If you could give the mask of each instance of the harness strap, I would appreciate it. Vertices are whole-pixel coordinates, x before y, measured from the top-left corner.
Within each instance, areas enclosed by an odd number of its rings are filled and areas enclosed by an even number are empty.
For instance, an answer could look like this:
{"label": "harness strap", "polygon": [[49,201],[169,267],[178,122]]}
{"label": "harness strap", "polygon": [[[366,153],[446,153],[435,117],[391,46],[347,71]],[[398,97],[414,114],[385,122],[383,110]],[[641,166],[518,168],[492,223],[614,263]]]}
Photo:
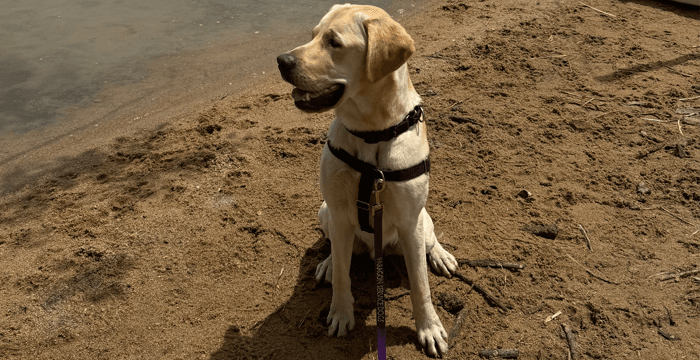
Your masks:
{"label": "harness strap", "polygon": [[375,144],[383,141],[387,141],[398,136],[404,132],[409,130],[412,126],[421,121],[423,114],[421,105],[417,105],[412,111],[407,114],[403,121],[396,125],[380,131],[358,131],[346,129],[352,134],[363,139],[366,143]]}
{"label": "harness strap", "polygon": [[[361,174],[359,186],[357,205],[358,209],[358,219],[361,230],[370,233],[375,233],[369,223],[370,205],[370,199],[373,189],[374,180],[382,178],[382,172],[375,166],[356,158],[343,149],[334,147],[329,140],[327,144],[332,154],[339,159]],[[406,169],[400,170],[383,172],[383,176],[386,181],[408,181],[430,172],[430,161],[429,157],[419,163]]]}

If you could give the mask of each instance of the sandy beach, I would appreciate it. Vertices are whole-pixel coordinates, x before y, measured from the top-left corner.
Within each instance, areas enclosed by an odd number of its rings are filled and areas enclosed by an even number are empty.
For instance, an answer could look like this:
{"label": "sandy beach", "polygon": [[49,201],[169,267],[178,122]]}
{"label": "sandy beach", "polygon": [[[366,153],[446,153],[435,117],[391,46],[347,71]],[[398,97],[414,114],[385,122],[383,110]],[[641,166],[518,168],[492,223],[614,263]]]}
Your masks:
{"label": "sandy beach", "polygon": [[[460,279],[429,275],[433,302],[448,333],[461,311],[442,299],[463,299],[463,325],[453,333],[448,359],[477,359],[483,349],[518,349],[521,359],[566,359],[571,350],[564,328],[571,328],[578,359],[700,359],[700,13],[697,7],[654,1],[464,1],[436,0],[414,15],[392,14],[415,40],[416,52],[408,62],[411,78],[424,103],[431,147],[430,192],[427,205],[441,242],[457,258],[468,260],[490,259],[524,265],[522,270],[464,265],[459,270],[493,295],[506,309],[501,309]],[[240,90],[226,92],[226,78],[206,89],[191,89],[165,81],[148,86],[172,87],[167,96],[151,100],[152,120],[103,129],[99,126],[44,137],[41,154],[19,147],[0,151],[14,154],[0,165],[0,359],[376,359],[373,263],[366,254],[353,257],[351,272],[357,327],[344,338],[328,338],[325,324],[332,288],[314,283],[315,266],[331,252],[316,215],[322,200],[318,184],[319,160],[333,113],[306,115],[294,107],[290,91],[272,66]],[[426,359],[417,341],[404,260],[394,256],[387,258],[387,353],[390,359]],[[225,45],[211,50],[212,69],[221,69]],[[81,137],[81,147],[71,146],[71,133]]]}

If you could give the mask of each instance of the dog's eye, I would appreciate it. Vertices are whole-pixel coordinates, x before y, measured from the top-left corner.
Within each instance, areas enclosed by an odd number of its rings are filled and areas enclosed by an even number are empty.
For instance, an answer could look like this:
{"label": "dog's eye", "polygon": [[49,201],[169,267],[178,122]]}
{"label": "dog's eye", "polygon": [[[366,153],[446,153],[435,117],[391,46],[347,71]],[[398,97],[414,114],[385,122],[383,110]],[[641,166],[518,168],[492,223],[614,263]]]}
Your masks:
{"label": "dog's eye", "polygon": [[334,48],[339,48],[343,46],[333,37],[332,37],[328,39],[328,45],[329,45]]}

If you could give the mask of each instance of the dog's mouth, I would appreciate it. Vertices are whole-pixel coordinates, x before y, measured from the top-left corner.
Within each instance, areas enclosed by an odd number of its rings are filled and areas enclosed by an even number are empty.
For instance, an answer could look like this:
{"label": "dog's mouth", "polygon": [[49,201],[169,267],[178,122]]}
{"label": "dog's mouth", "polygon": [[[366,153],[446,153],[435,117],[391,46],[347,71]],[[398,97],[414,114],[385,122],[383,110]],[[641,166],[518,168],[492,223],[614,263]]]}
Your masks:
{"label": "dog's mouth", "polygon": [[292,95],[296,107],[307,112],[321,112],[329,109],[335,106],[342,97],[345,86],[342,84],[336,83],[327,88],[320,91],[313,92],[300,89],[301,88],[293,88]]}

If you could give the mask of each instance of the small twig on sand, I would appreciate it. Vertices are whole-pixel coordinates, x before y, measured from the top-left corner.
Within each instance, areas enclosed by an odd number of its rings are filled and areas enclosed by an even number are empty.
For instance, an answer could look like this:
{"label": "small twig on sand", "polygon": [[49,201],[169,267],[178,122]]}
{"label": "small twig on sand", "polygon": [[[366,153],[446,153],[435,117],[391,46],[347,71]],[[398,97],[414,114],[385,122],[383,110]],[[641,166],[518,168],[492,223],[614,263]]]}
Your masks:
{"label": "small twig on sand", "polygon": [[485,350],[481,350],[478,354],[482,357],[489,358],[498,358],[511,359],[515,359],[519,357],[519,350],[515,349],[487,349]]}
{"label": "small twig on sand", "polygon": [[679,130],[680,134],[683,135],[683,133],[681,127],[681,119],[683,118],[679,118],[677,123]]}
{"label": "small twig on sand", "polygon": [[543,57],[535,58],[533,59],[538,59],[555,58],[562,58],[567,56],[569,55],[563,54],[558,54],[558,55],[543,56]]}
{"label": "small twig on sand", "polygon": [[611,284],[618,285],[620,284],[618,283],[610,280],[602,276],[596,274],[574,259],[571,255],[567,254],[566,254],[570,259],[580,266],[590,275],[598,279]]}
{"label": "small twig on sand", "polygon": [[661,210],[672,216],[682,222],[688,225],[697,226],[697,225],[690,222],[674,214],[662,207],[653,207],[649,208],[641,208],[641,210]]}
{"label": "small twig on sand", "polygon": [[647,277],[647,279],[650,279],[654,277],[666,275],[673,274],[673,272],[669,271],[665,271],[667,272],[656,273],[658,274],[653,274]]}
{"label": "small twig on sand", "polygon": [[686,220],[681,218],[678,216],[674,214],[662,207],[658,208],[686,224],[691,225],[696,225]]}
{"label": "small twig on sand", "polygon": [[679,75],[686,77],[692,77],[692,76],[678,71],[668,66],[663,66],[667,69]]}
{"label": "small twig on sand", "polygon": [[602,117],[610,114],[613,113],[617,112],[621,112],[621,110],[614,110],[610,111],[597,115],[593,118],[594,120],[600,117]]}
{"label": "small twig on sand", "polygon": [[582,105],[581,104],[582,109],[584,107],[589,103],[595,99],[593,98],[591,98]]}
{"label": "small twig on sand", "polygon": [[520,264],[516,263],[509,263],[491,259],[479,260],[457,259],[460,266],[461,265],[467,265],[473,267],[481,267],[502,268],[510,270],[521,270],[525,268],[525,265]]}
{"label": "small twig on sand", "polygon": [[699,231],[700,233],[700,229],[697,230],[690,235],[688,236],[691,237],[698,233]]}
{"label": "small twig on sand", "polygon": [[677,341],[681,340],[680,338],[665,331],[660,328],[659,327],[658,332],[659,334],[668,340],[673,341]]}
{"label": "small twig on sand", "polygon": [[664,123],[669,121],[652,118],[649,118],[645,117],[641,119],[655,122],[659,122]]}
{"label": "small twig on sand", "polygon": [[547,317],[544,321],[544,323],[547,323],[553,320],[557,317],[562,314],[562,311],[557,311],[556,313]]}
{"label": "small twig on sand", "polygon": [[582,5],[596,11],[608,16],[612,17],[616,17],[615,15],[608,13],[593,7],[589,5],[585,4],[581,2],[578,2]]}
{"label": "small twig on sand", "polygon": [[573,334],[571,329],[568,325],[564,324],[561,324],[562,328],[565,333],[569,347],[570,354],[570,358],[573,360],[578,360],[578,354],[576,348],[576,343],[574,334]]}
{"label": "small twig on sand", "polygon": [[580,231],[584,236],[587,242],[587,244],[589,251],[592,251],[592,248],[590,239],[584,227],[580,224],[578,224],[578,227]]}
{"label": "small twig on sand", "polygon": [[679,101],[687,101],[691,100],[700,99],[700,96],[693,96],[695,97],[683,98],[679,99]]}
{"label": "small twig on sand", "polygon": [[454,271],[454,276],[468,284],[472,286],[476,290],[484,296],[488,301],[492,303],[505,312],[509,310],[503,304],[494,297],[486,290],[479,285],[473,280],[468,278],[458,271]]}
{"label": "small twig on sand", "polygon": [[459,311],[459,312],[452,328],[448,335],[448,347],[453,347],[457,337],[461,333],[461,328],[468,312],[468,308],[466,307]]}
{"label": "small twig on sand", "polygon": [[[649,150],[643,150],[637,155],[637,159],[641,159],[646,157],[658,151],[664,149],[668,144],[669,146],[668,141],[664,141],[663,143]],[[655,210],[658,208],[640,208],[643,210]]]}
{"label": "small twig on sand", "polygon": [[680,273],[672,274],[668,274],[660,278],[660,281],[672,280],[673,279],[678,279],[686,277],[693,275],[700,274],[700,269],[697,269],[693,270]]}
{"label": "small twig on sand", "polygon": [[278,285],[281,278],[283,274],[284,268],[283,266],[282,268],[279,275],[278,276],[275,282],[275,287],[278,289],[280,289]]}
{"label": "small twig on sand", "polygon": [[447,107],[450,108],[452,110],[454,110],[455,107],[460,104],[467,100],[469,98],[456,102],[453,104]]}

